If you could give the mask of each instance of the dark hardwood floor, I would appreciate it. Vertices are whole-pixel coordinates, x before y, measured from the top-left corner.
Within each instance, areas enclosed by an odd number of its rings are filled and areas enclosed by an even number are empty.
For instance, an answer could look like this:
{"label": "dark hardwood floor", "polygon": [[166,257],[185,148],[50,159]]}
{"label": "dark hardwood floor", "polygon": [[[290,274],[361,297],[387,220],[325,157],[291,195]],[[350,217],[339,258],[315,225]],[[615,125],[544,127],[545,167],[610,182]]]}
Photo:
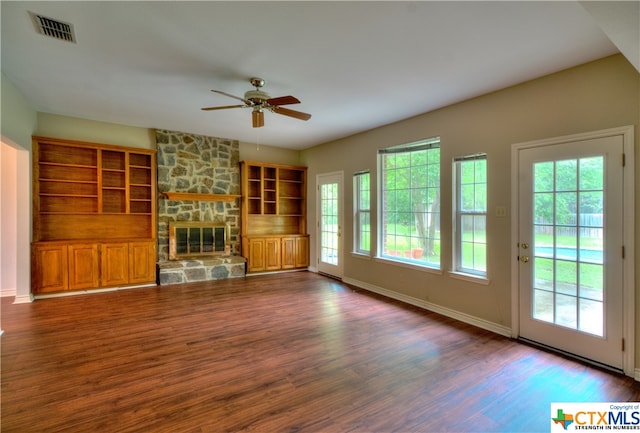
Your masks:
{"label": "dark hardwood floor", "polygon": [[184,285],[159,287],[40,300],[30,304],[12,305],[12,298],[2,298],[1,431],[8,432],[224,432],[228,431],[289,432],[547,432],[550,428],[550,402],[640,401],[640,384],[626,377],[598,369],[423,310],[396,302],[312,273],[299,272]]}

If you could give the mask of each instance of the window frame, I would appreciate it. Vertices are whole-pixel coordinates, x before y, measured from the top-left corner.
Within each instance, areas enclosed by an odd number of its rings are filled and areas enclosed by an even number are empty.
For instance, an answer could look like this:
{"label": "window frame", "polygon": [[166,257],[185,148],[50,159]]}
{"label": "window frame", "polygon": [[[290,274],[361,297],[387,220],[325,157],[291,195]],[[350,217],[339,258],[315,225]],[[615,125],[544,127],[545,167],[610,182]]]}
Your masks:
{"label": "window frame", "polygon": [[[404,266],[416,267],[424,270],[442,272],[442,256],[441,251],[442,239],[440,235],[441,219],[440,205],[442,164],[440,148],[441,141],[439,136],[384,148],[378,150],[378,185],[377,189],[378,199],[377,252],[376,258],[393,261]],[[437,149],[437,162],[434,162],[432,154],[425,154],[424,163],[414,165],[412,160],[409,166],[409,179],[413,180],[411,173],[412,169],[423,167],[428,171],[425,177],[425,183],[417,188],[411,187],[395,189],[387,189],[387,170],[385,170],[385,156],[393,154],[412,154],[426,150],[431,151]],[[387,195],[391,192],[395,192],[410,196],[410,204],[413,200],[412,192],[417,192],[424,195],[424,210],[419,213],[423,216],[422,236],[417,227],[413,227],[416,223],[410,225],[410,234],[388,233],[388,228],[385,222],[391,219],[398,220],[405,214],[410,213],[414,219],[417,213],[413,209],[391,212],[387,212]],[[410,244],[408,250],[398,251],[398,238],[409,238]],[[392,249],[387,250],[385,245],[387,236],[391,236],[394,240]],[[424,253],[425,249],[431,247],[438,253],[430,256]],[[434,237],[428,237],[430,224],[434,224]],[[430,201],[429,197],[432,193],[436,194]],[[414,249],[422,250],[414,255]],[[417,236],[411,232],[415,229]],[[387,218],[388,214],[395,218]]]}
{"label": "window frame", "polygon": [[[371,223],[371,178],[369,170],[364,170],[353,174],[353,226],[354,237],[353,244],[353,253],[369,256],[371,255],[371,240],[372,236]],[[361,218],[363,214],[367,214],[369,223],[368,235],[369,241],[369,250],[362,248],[363,237],[364,231],[361,222]],[[366,191],[368,197],[366,209],[362,208],[363,200],[362,194],[365,190],[362,186],[365,175],[367,179],[367,186]]]}
{"label": "window frame", "polygon": [[[488,209],[488,159],[486,153],[478,153],[474,154],[453,158],[452,167],[453,190],[452,193],[452,256],[452,273],[464,276],[486,280],[488,277],[488,239],[487,235]],[[485,161],[484,176],[484,182],[475,182],[475,165],[474,168],[474,209],[470,210],[464,210],[461,201],[463,199],[461,190],[462,186],[462,163],[481,161]],[[484,242],[467,241],[463,241],[462,234],[462,218],[466,216],[477,217],[484,217],[484,229],[485,231]],[[473,267],[464,266],[463,261],[463,243],[469,243],[473,245],[474,254],[476,245],[484,245],[484,270]],[[484,210],[475,208],[476,192],[475,185],[484,184]]]}

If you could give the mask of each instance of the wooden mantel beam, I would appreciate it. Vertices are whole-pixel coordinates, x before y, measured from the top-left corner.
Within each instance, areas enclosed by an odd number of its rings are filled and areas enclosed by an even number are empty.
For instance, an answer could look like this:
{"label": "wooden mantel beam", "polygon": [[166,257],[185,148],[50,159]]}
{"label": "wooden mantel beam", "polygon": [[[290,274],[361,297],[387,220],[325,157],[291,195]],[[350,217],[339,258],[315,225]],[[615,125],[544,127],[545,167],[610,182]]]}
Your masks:
{"label": "wooden mantel beam", "polygon": [[223,202],[232,202],[236,199],[241,197],[240,195],[230,194],[207,194],[199,193],[177,192],[164,192],[163,195],[166,198],[170,200],[183,201],[200,201]]}

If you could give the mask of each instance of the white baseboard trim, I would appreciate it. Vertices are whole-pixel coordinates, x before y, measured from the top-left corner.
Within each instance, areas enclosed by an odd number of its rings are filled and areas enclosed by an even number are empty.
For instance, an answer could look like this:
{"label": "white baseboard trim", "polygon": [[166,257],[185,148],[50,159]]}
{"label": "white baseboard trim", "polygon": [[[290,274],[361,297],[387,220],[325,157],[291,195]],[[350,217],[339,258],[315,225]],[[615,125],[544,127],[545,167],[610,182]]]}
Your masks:
{"label": "white baseboard trim", "polygon": [[14,302],[13,303],[15,304],[30,303],[34,301],[34,298],[32,294],[28,294],[28,295],[15,296]]}
{"label": "white baseboard trim", "polygon": [[507,337],[511,338],[511,328],[454,310],[431,303],[424,300],[401,294],[387,289],[354,279],[348,278],[343,278],[343,282],[347,283],[393,299],[431,311],[492,332]]}
{"label": "white baseboard trim", "polygon": [[0,297],[5,297],[16,296],[17,290],[16,288],[3,288],[0,292]]}
{"label": "white baseboard trim", "polygon": [[635,368],[634,371],[634,376],[633,376],[635,381],[639,381],[640,383],[640,368]]}

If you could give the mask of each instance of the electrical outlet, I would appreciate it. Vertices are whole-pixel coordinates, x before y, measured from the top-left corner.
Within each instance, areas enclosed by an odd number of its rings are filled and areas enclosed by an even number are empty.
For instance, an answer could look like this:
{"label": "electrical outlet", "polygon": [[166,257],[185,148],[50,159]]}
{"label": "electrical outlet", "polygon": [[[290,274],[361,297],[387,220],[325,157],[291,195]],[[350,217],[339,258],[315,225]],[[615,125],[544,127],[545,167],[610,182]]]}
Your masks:
{"label": "electrical outlet", "polygon": [[506,217],[507,215],[507,211],[505,206],[497,206],[495,209],[495,213],[496,217]]}

